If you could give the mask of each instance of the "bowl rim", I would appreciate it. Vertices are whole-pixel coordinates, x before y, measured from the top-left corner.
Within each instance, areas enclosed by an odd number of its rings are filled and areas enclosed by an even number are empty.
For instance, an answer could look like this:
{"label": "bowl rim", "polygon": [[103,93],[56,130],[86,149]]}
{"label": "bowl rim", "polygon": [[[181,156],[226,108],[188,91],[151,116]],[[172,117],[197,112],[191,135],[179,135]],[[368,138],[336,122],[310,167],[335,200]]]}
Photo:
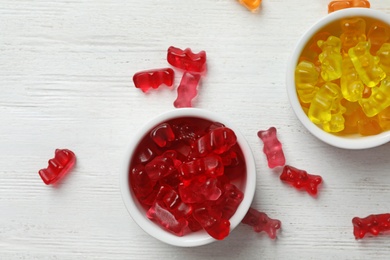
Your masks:
{"label": "bowl rim", "polygon": [[300,121],[309,131],[312,134],[319,139],[328,144],[339,148],[350,149],[363,149],[372,148],[386,143],[390,141],[390,131],[383,132],[377,135],[369,136],[350,137],[348,138],[339,136],[326,132],[311,122],[307,115],[304,112],[298,100],[295,84],[295,68],[298,62],[299,57],[302,50],[313,34],[317,32],[327,24],[343,18],[354,17],[366,17],[382,21],[390,26],[390,16],[386,13],[368,8],[347,8],[330,13],[320,19],[316,22],[304,33],[296,44],[287,66],[287,71],[286,84],[288,97],[293,110]]}
{"label": "bowl rim", "polygon": [[127,148],[120,171],[120,188],[122,199],[128,212],[135,222],[147,233],[153,237],[163,242],[174,246],[185,247],[192,247],[204,245],[211,243],[218,240],[213,238],[204,231],[194,232],[180,237],[164,230],[155,223],[147,218],[144,213],[138,210],[139,202],[131,199],[133,195],[129,185],[129,170],[131,158],[142,137],[156,125],[171,119],[183,117],[195,117],[222,123],[233,130],[237,136],[237,140],[243,153],[245,159],[247,172],[245,183],[245,187],[244,198],[237,210],[230,220],[230,234],[241,221],[249,210],[255,193],[256,183],[256,169],[254,157],[250,147],[243,135],[235,125],[227,119],[205,109],[193,108],[180,108],[165,112],[154,117],[145,124],[136,132]]}

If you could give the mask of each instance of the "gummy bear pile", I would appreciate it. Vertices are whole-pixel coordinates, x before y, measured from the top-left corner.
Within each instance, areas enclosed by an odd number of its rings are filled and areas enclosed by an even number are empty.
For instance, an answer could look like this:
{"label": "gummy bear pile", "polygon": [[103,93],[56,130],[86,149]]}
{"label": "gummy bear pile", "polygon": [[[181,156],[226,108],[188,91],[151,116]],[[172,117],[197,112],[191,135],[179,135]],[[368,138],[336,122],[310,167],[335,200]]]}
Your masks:
{"label": "gummy bear pile", "polygon": [[303,109],[311,121],[327,132],[339,135],[347,135],[356,134],[365,136],[374,135],[390,130],[390,26],[370,18],[352,17],[337,21],[323,28],[311,38],[302,52],[295,70],[295,79],[297,94]]}
{"label": "gummy bear pile", "polygon": [[178,236],[204,229],[209,235],[218,240],[224,239],[230,232],[230,220],[245,196],[240,188],[246,177],[246,165],[242,151],[237,142],[237,138],[234,132],[229,128],[220,123],[193,117],[183,117],[169,120],[156,126],[142,138],[137,147],[131,160],[129,171],[129,178],[130,186],[135,196],[146,211],[146,216],[166,230]]}

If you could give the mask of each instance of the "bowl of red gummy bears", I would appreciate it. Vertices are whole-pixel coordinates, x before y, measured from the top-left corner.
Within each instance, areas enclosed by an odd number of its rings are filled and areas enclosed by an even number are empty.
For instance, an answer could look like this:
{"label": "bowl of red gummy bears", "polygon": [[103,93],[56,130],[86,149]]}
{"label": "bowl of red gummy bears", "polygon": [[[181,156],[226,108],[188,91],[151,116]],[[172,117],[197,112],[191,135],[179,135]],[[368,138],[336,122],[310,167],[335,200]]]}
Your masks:
{"label": "bowl of red gummy bears", "polygon": [[143,126],[135,136],[127,151],[121,173],[120,184],[123,201],[133,220],[147,233],[161,241],[175,246],[190,247],[203,245],[226,238],[230,233],[242,220],[248,211],[254,197],[256,182],[256,170],[253,155],[249,146],[245,139],[238,129],[225,119],[209,111],[196,108],[180,108],[158,115]]}
{"label": "bowl of red gummy bears", "polygon": [[378,146],[390,141],[390,16],[382,12],[366,8],[348,8],[330,13],[317,22],[305,32],[296,45],[287,68],[287,90],[290,102],[295,113],[304,126],[315,136],[324,142],[339,148],[352,149],[363,149]]}

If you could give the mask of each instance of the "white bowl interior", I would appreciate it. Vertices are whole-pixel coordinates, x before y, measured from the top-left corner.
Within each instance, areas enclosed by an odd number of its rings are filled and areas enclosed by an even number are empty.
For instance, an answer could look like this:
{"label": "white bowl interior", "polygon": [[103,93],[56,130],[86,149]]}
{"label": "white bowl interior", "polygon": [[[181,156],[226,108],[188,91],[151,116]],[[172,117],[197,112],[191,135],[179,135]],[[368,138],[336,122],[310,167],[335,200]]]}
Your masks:
{"label": "white bowl interior", "polygon": [[315,136],[324,142],[336,147],[348,149],[361,149],[370,148],[381,145],[390,141],[390,131],[383,132],[377,135],[371,136],[350,135],[348,136],[338,136],[324,131],[313,123],[310,120],[304,112],[299,102],[295,85],[295,67],[297,66],[300,55],[305,46],[312,37],[315,34],[327,25],[340,19],[351,17],[359,17],[373,19],[381,21],[390,26],[390,16],[382,12],[366,8],[347,8],[349,9],[340,10],[329,14],[318,21],[304,33],[296,45],[287,66],[287,91],[290,102],[295,113],[298,118],[307,129]]}
{"label": "white bowl interior", "polygon": [[121,192],[123,200],[128,211],[136,223],[146,232],[160,241],[176,246],[187,247],[191,247],[203,245],[210,243],[216,240],[209,235],[203,230],[197,232],[193,232],[180,237],[166,231],[157,224],[147,218],[145,209],[141,206],[129,185],[129,170],[131,159],[135,150],[143,136],[154,127],[159,124],[175,118],[186,117],[194,117],[222,123],[233,130],[237,137],[237,141],[243,153],[245,160],[247,172],[246,179],[239,183],[234,183],[244,194],[244,198],[234,215],[230,220],[231,225],[230,232],[239,224],[249,209],[254,196],[256,183],[256,174],[255,163],[252,152],[247,142],[243,136],[233,124],[213,113],[202,109],[192,108],[182,108],[166,112],[152,119],[138,131],[133,140],[129,146],[124,159],[124,163],[121,170],[120,183]]}

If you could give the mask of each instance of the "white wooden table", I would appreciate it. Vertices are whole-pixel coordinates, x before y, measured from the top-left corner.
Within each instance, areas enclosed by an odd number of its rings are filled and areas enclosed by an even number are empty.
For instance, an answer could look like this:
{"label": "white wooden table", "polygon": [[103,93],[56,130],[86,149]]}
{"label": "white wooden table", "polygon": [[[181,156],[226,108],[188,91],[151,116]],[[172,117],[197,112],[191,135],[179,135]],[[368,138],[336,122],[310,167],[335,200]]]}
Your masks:
{"label": "white wooden table", "polygon": [[[390,257],[390,238],[388,234],[356,241],[353,235],[351,219],[355,216],[364,217],[370,214],[390,212],[390,145],[359,151],[350,151],[334,148],[316,139],[299,122],[290,107],[285,89],[286,64],[295,44],[303,32],[313,23],[327,14],[328,0],[264,0],[260,12],[253,14],[233,0],[183,0],[141,1],[83,0],[79,1],[17,0],[0,0],[0,259],[371,259],[385,259]],[[135,88],[131,76],[141,70],[168,66],[165,50],[171,45],[181,48],[191,47],[195,52],[206,50],[208,57],[208,75],[203,79],[194,107],[207,109],[229,118],[237,124],[248,141],[254,153],[258,173],[257,188],[253,206],[282,221],[282,229],[276,240],[269,239],[265,233],[255,233],[247,225],[239,225],[226,240],[197,248],[178,248],[167,245],[151,237],[138,227],[126,211],[119,191],[119,172],[127,145],[137,130],[155,114],[172,109],[177,89],[164,87],[146,94]],[[283,184],[273,170],[268,169],[256,131],[276,126],[289,165],[323,176],[324,182],[317,200]],[[53,157],[55,148],[69,148],[77,154],[77,166],[57,187],[45,186],[38,174],[38,170],[47,166],[47,160]],[[390,14],[390,0],[371,0],[371,8]],[[179,83],[181,74],[177,72],[175,84]]]}

